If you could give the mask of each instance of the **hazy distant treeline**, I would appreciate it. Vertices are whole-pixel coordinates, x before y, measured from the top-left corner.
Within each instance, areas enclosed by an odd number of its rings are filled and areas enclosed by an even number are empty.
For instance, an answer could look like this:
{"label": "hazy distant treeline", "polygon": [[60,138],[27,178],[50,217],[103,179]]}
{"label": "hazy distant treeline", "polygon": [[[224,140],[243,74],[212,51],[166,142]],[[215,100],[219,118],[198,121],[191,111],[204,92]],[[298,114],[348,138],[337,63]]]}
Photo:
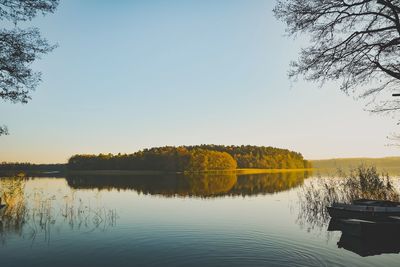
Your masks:
{"label": "hazy distant treeline", "polygon": [[313,167],[321,169],[350,169],[355,168],[361,165],[370,166],[374,166],[380,170],[384,171],[385,170],[387,171],[391,169],[396,169],[400,168],[400,157],[386,157],[382,158],[341,158],[321,160],[312,160]]}
{"label": "hazy distant treeline", "polygon": [[306,168],[310,167],[309,162],[305,160],[301,154],[289,150],[270,147],[244,146],[201,145],[199,146],[184,146],[174,147],[170,146],[147,149],[131,154],[122,154],[76,155],[71,157],[68,162],[68,169],[73,170],[147,170],[187,172],[218,170],[233,170],[237,168],[250,168],[289,169]]}
{"label": "hazy distant treeline", "polygon": [[0,174],[3,173],[3,174],[8,173],[16,173],[20,172],[29,173],[50,172],[60,172],[65,171],[67,165],[63,164],[42,164],[20,163],[11,163],[3,162],[1,163],[0,164]]}

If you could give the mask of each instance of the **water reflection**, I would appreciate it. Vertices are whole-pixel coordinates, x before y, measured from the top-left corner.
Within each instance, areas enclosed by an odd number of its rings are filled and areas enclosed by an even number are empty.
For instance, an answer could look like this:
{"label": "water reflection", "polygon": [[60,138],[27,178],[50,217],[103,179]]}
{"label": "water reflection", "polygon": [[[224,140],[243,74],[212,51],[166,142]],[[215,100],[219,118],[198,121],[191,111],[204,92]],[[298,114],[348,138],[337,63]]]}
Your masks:
{"label": "water reflection", "polygon": [[167,197],[181,196],[198,197],[239,196],[247,196],[274,193],[287,190],[301,185],[310,174],[309,172],[288,172],[286,173],[278,173],[247,175],[238,175],[234,174],[226,175],[209,175],[205,174],[189,175],[167,175],[125,176],[106,176],[72,175],[67,177],[68,184],[71,188],[80,189],[90,189],[109,190],[113,189],[124,190],[134,190],[140,193],[154,195],[161,195]]}
{"label": "water reflection", "polygon": [[[121,266],[263,266],[267,265],[282,266],[398,266],[398,255],[362,258],[337,247],[340,236],[337,232],[329,232],[332,238],[327,242],[324,235],[304,232],[294,223],[298,211],[288,209],[290,203],[297,202],[297,193],[302,189],[299,185],[308,183],[312,178],[305,180],[306,174],[292,174],[274,174],[243,176],[185,177],[115,177],[69,177],[65,179],[44,178],[7,180],[0,178],[0,194],[14,195],[6,201],[16,201],[1,213],[0,257],[4,266],[114,266],[116,261]],[[361,245],[359,237],[356,246],[353,236],[342,235],[339,246],[347,249]],[[389,249],[382,249],[385,244],[377,243],[381,253],[389,253]],[[373,242],[365,241],[370,248]],[[213,199],[200,199],[208,196]],[[287,189],[291,190],[276,194]]]}
{"label": "water reflection", "polygon": [[[335,231],[340,231],[342,236],[338,237],[337,247],[353,252],[363,257],[384,254],[396,254],[400,252],[400,222],[396,219],[388,220],[384,222],[378,222],[348,219],[333,220],[329,215],[326,207],[331,205],[335,202],[344,203],[350,203],[355,199],[367,198],[374,199],[382,199],[397,200],[398,179],[391,181],[389,188],[386,184],[381,188],[364,189],[359,186],[361,180],[357,177],[321,177],[310,179],[298,190],[298,200],[296,204],[298,211],[297,223],[308,231],[316,229],[327,234],[327,240],[337,236],[331,233]],[[360,177],[366,177],[361,174]]]}
{"label": "water reflection", "polygon": [[336,220],[332,219],[329,224],[328,231],[341,231],[342,233],[340,239],[337,243],[337,247],[351,251],[363,257],[385,254],[396,254],[400,252],[400,228],[398,223],[378,223],[378,224],[360,221],[344,220]]}
{"label": "water reflection", "polygon": [[75,198],[75,191],[65,192],[58,196],[54,195],[50,195],[41,188],[35,188],[31,190],[26,190],[26,183],[29,179],[21,177],[0,178],[0,196],[6,206],[0,210],[0,242],[4,245],[10,236],[15,235],[31,240],[32,244],[40,236],[49,244],[52,230],[54,228],[60,229],[66,226],[71,230],[78,230],[93,231],[99,229],[104,230],[115,225],[117,217],[115,209],[108,209],[101,205],[91,205],[80,198]]}
{"label": "water reflection", "polygon": [[116,208],[108,208],[99,200],[102,190],[134,190],[140,194],[159,195],[166,197],[199,197],[203,198],[229,196],[249,196],[274,193],[290,189],[303,184],[304,180],[310,173],[295,172],[293,173],[282,173],[247,175],[210,175],[200,174],[187,176],[179,175],[147,176],[69,176],[65,179],[57,179],[17,177],[0,178],[0,194],[6,207],[0,211],[0,238],[3,245],[11,236],[17,236],[34,241],[39,239],[50,243],[52,232],[64,229],[68,231],[86,231],[105,230],[115,225],[117,218]]}

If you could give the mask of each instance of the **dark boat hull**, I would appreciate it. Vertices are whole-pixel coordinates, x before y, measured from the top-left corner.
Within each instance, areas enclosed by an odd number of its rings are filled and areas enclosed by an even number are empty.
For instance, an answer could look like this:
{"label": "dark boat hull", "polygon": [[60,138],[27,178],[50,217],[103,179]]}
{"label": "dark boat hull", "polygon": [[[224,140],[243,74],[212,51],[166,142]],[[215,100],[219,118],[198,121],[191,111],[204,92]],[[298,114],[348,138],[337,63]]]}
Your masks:
{"label": "dark boat hull", "polygon": [[346,234],[355,236],[360,237],[378,237],[382,238],[395,237],[400,238],[400,221],[396,220],[380,221],[370,221],[355,219],[331,219],[328,227],[328,231],[341,231]]}
{"label": "dark boat hull", "polygon": [[328,211],[329,214],[331,218],[340,219],[344,219],[348,218],[364,220],[389,220],[391,219],[389,218],[393,216],[400,217],[400,212],[375,211],[357,210],[350,210],[334,207],[327,207]]}

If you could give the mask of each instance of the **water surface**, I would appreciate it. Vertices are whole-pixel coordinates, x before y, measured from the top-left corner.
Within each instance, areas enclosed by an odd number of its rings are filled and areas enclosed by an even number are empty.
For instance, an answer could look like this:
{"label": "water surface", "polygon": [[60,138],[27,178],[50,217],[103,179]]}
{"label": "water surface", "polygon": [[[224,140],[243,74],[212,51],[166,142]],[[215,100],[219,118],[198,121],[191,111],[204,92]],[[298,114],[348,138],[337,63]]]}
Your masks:
{"label": "water surface", "polygon": [[[359,240],[345,240],[354,247],[344,247],[341,232],[327,232],[327,224],[312,224],[302,216],[297,204],[304,183],[317,179],[308,173],[295,172],[276,174],[209,176],[200,175],[187,177],[170,175],[160,176],[74,176],[58,178],[0,178],[0,191],[8,193],[9,206],[0,212],[0,255],[2,266],[219,266],[397,266],[400,258],[396,251],[389,253],[369,247],[360,247]],[[359,256],[360,249],[370,251],[370,257]],[[400,245],[395,241],[394,248]]]}

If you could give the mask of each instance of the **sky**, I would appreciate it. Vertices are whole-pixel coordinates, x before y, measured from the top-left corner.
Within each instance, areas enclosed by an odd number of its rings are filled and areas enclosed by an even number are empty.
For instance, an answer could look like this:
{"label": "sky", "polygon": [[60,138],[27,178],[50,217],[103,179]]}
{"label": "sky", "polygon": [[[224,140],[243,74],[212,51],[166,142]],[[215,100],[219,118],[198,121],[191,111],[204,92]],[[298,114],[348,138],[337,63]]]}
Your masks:
{"label": "sky", "polygon": [[298,151],[307,159],[317,159],[343,157],[373,157],[398,156],[400,150],[387,137],[399,129],[393,116],[374,115],[365,110],[365,100],[358,100],[341,92],[336,84],[327,84],[321,87],[317,84],[303,81],[290,81],[287,76],[290,61],[297,59],[300,48],[307,45],[306,38],[294,39],[285,35],[285,25],[273,17],[274,0],[246,0],[148,1],[62,0],[55,14],[35,18],[28,26],[37,26],[48,40],[60,46],[31,66],[34,70],[42,72],[43,81],[32,94],[32,100],[27,104],[13,104],[3,101],[0,105],[0,123],[8,126],[11,135],[0,137],[0,162],[64,163],[72,154],[131,153],[141,149],[155,146],[208,144],[273,146]]}

